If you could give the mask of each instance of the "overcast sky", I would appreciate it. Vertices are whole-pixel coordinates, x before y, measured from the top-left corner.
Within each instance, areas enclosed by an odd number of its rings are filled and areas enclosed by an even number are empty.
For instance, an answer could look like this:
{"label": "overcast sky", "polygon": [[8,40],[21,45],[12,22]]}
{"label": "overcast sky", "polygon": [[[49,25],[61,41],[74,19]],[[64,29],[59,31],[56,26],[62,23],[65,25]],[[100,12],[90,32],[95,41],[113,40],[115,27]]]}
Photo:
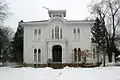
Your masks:
{"label": "overcast sky", "polygon": [[6,22],[7,22],[6,25],[9,26],[15,30],[17,27],[18,23],[20,20],[27,21],[34,21],[45,20],[49,19],[48,13],[46,9],[42,7],[46,7],[52,10],[52,9],[55,10],[63,9],[67,11],[66,14],[66,19],[78,20],[82,20],[89,16],[90,14],[88,10],[88,6],[87,5],[92,1],[90,0],[6,0],[9,5],[10,9],[8,10],[12,13],[9,17]]}

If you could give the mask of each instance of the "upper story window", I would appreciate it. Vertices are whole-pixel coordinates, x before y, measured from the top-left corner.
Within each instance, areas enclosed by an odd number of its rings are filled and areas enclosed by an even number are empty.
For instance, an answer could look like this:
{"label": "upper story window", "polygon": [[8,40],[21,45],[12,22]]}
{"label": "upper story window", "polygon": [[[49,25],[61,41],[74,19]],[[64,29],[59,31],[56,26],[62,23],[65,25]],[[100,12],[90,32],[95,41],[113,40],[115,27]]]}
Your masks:
{"label": "upper story window", "polygon": [[80,30],[81,29],[77,28],[77,40],[80,40]]}
{"label": "upper story window", "polygon": [[80,33],[80,29],[78,27],[77,32],[78,33]]}
{"label": "upper story window", "polygon": [[38,33],[40,36],[41,32],[41,29],[38,29]]}
{"label": "upper story window", "polygon": [[62,40],[62,27],[60,30],[60,37]]}
{"label": "upper story window", "polygon": [[54,29],[52,29],[52,39],[54,39]]}
{"label": "upper story window", "polygon": [[80,40],[80,28],[74,28],[73,30],[73,34],[74,40]]}
{"label": "upper story window", "polygon": [[34,29],[34,33],[33,37],[34,35],[34,40],[40,40],[41,36],[41,29]]}
{"label": "upper story window", "polygon": [[76,29],[77,28],[73,29],[73,37],[75,41],[76,39]]}
{"label": "upper story window", "polygon": [[41,38],[41,29],[38,29],[38,40],[42,39]]}
{"label": "upper story window", "polygon": [[55,28],[53,28],[51,32],[52,32],[51,36],[52,34],[52,39],[62,39],[62,34],[63,36],[62,32],[62,28],[59,28],[59,26],[55,26]]}
{"label": "upper story window", "polygon": [[76,33],[76,29],[73,29],[73,33]]}
{"label": "upper story window", "polygon": [[55,39],[59,39],[59,27],[57,26],[55,26]]}
{"label": "upper story window", "polygon": [[35,29],[34,32],[35,36],[37,33],[37,29]]}

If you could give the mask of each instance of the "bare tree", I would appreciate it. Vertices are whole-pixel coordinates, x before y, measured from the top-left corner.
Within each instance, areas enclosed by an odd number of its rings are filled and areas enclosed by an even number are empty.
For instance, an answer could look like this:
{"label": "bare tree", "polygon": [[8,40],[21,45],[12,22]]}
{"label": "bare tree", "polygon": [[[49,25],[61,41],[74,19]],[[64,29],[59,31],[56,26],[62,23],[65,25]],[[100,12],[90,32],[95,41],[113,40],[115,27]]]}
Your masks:
{"label": "bare tree", "polygon": [[13,32],[11,28],[7,27],[2,27],[4,28],[0,28],[0,59],[2,62],[4,67],[4,63],[8,60],[9,49],[9,45],[12,38]]}
{"label": "bare tree", "polygon": [[8,10],[9,9],[8,5],[4,0],[0,0],[0,21],[2,22],[7,18],[9,13]]}
{"label": "bare tree", "polygon": [[115,45],[115,39],[116,39],[115,37],[117,33],[118,29],[118,27],[120,24],[120,0],[102,0],[98,2],[96,2],[91,4],[91,13],[93,14],[101,20],[102,27],[103,26],[105,26],[106,36],[106,50],[108,54],[109,60],[109,62],[112,62],[112,52],[116,53],[115,58],[119,53],[118,51],[116,52],[117,49]]}

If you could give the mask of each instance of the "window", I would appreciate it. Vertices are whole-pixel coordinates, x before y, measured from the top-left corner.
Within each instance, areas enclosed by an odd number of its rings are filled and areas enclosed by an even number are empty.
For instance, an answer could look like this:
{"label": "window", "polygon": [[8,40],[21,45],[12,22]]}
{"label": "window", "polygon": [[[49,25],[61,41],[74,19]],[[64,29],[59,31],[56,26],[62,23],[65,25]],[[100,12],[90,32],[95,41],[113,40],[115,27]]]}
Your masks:
{"label": "window", "polygon": [[34,32],[35,35],[37,35],[37,29],[35,29]]}
{"label": "window", "polygon": [[78,27],[77,32],[78,33],[80,33],[80,29]]}
{"label": "window", "polygon": [[38,32],[39,36],[41,33],[41,29],[39,29]]}
{"label": "window", "polygon": [[41,60],[41,49],[38,49],[38,62],[42,61]]}
{"label": "window", "polygon": [[37,38],[37,29],[34,29],[33,32],[33,36],[35,41]]}
{"label": "window", "polygon": [[78,52],[79,56],[78,57],[78,61],[81,61],[81,50],[82,49],[78,48]]}
{"label": "window", "polygon": [[38,40],[40,40],[41,36],[41,29],[38,29]]}
{"label": "window", "polygon": [[77,37],[79,41],[80,39],[80,29],[78,27],[77,32]]}
{"label": "window", "polygon": [[60,37],[62,40],[62,27],[60,30]]}
{"label": "window", "polygon": [[59,27],[57,25],[55,28],[55,39],[59,39]]}
{"label": "window", "polygon": [[73,40],[80,40],[80,29],[78,28],[74,28],[73,31]]}
{"label": "window", "polygon": [[37,62],[37,49],[34,49],[34,61]]}
{"label": "window", "polygon": [[74,48],[74,60],[76,63],[77,59],[77,50],[78,49]]}
{"label": "window", "polygon": [[76,39],[76,29],[73,29],[73,35],[75,41]]}
{"label": "window", "polygon": [[73,33],[75,34],[76,33],[76,29],[73,29]]}
{"label": "window", "polygon": [[54,39],[54,29],[52,29],[52,39]]}

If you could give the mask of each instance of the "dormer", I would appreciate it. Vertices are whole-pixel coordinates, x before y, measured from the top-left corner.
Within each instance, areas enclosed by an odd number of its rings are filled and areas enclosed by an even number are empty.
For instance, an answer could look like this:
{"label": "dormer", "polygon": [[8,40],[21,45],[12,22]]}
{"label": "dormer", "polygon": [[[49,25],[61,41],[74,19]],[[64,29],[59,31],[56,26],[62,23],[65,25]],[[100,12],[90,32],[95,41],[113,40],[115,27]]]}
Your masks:
{"label": "dormer", "polygon": [[66,10],[48,10],[49,17],[66,17]]}

